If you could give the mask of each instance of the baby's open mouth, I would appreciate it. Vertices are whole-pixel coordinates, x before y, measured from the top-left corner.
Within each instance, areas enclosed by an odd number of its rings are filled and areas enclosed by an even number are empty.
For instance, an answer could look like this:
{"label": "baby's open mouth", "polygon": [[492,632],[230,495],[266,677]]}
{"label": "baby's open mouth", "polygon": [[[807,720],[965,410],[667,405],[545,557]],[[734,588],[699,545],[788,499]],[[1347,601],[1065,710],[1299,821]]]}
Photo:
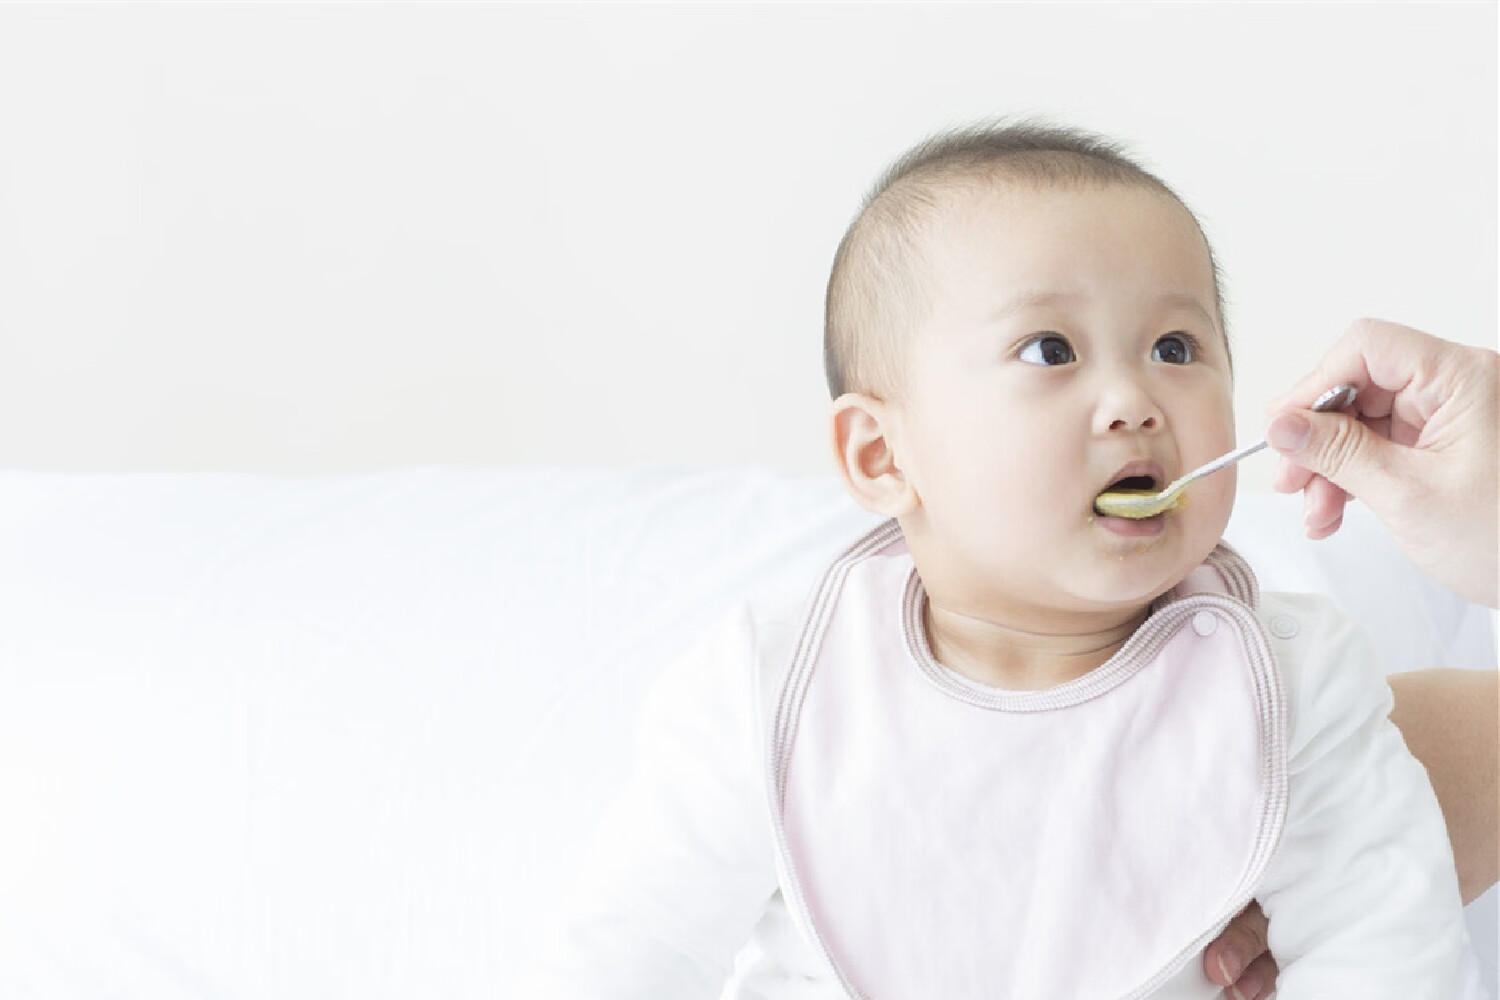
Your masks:
{"label": "baby's open mouth", "polygon": [[1140,475],[1136,476],[1128,476],[1113,483],[1102,492],[1113,492],[1136,491],[1156,492],[1158,488],[1155,478],[1148,475]]}
{"label": "baby's open mouth", "polygon": [[1156,474],[1137,469],[1130,470],[1133,474],[1119,477],[1095,497],[1092,507],[1094,513],[1100,517],[1123,518],[1133,520],[1143,520],[1153,518],[1176,506],[1176,496],[1166,500],[1158,499],[1162,480]]}

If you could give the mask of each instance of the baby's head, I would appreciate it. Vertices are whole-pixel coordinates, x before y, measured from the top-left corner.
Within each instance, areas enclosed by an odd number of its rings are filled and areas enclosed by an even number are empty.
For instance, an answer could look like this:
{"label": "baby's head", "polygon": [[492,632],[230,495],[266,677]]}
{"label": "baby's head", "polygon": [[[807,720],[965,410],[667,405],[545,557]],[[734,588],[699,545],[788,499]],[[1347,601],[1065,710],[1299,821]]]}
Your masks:
{"label": "baby's head", "polygon": [[825,352],[837,462],[853,495],[867,509],[899,518],[930,597],[982,614],[998,604],[1033,612],[1085,613],[1139,607],[1179,581],[1210,552],[1227,522],[1235,487],[1232,470],[1195,484],[1181,509],[1141,523],[1094,516],[1093,498],[1124,477],[1160,486],[1233,447],[1230,360],[1213,257],[1195,217],[1167,187],[1098,136],[1040,125],[968,128],[929,139],[898,160],[873,191],[838,249],[828,289]]}

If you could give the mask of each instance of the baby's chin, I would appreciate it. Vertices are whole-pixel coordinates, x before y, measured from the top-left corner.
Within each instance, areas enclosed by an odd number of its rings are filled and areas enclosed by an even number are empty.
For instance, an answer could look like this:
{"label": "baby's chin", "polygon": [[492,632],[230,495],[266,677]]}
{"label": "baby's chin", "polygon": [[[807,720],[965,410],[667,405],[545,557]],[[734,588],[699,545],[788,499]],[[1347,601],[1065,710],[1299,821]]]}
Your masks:
{"label": "baby's chin", "polygon": [[1126,611],[1143,609],[1178,583],[1182,579],[1156,578],[1149,584],[1138,578],[1129,580],[1096,580],[1071,588],[1071,594],[1077,610],[1092,612]]}
{"label": "baby's chin", "polygon": [[1081,600],[1113,607],[1148,603],[1176,586],[1205,560],[1218,542],[1219,533],[1202,530],[1191,532],[1168,531],[1152,536],[1122,536],[1105,538],[1099,546],[1096,555],[1074,573],[1071,590]]}

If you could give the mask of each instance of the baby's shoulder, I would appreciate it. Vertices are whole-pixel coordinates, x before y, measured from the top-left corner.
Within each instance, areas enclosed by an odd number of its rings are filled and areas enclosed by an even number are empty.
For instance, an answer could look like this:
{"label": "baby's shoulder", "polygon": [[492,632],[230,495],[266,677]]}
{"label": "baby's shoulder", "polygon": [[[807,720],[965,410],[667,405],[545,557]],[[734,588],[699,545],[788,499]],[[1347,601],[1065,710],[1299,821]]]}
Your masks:
{"label": "baby's shoulder", "polygon": [[1320,736],[1336,738],[1342,731],[1359,726],[1372,716],[1389,714],[1392,698],[1371,643],[1360,624],[1326,596],[1310,593],[1264,592],[1255,611],[1266,634],[1286,696],[1289,750],[1295,756]]}
{"label": "baby's shoulder", "polygon": [[1304,643],[1320,641],[1334,635],[1354,622],[1331,599],[1322,594],[1301,592],[1267,591],[1260,593],[1255,612],[1272,639],[1287,643],[1300,638]]}
{"label": "baby's shoulder", "polygon": [[1279,662],[1285,660],[1287,667],[1301,671],[1316,670],[1339,658],[1357,661],[1350,665],[1362,668],[1361,673],[1379,674],[1373,656],[1369,641],[1361,625],[1327,596],[1314,593],[1267,591],[1260,595],[1254,611],[1268,637]]}
{"label": "baby's shoulder", "polygon": [[807,616],[806,593],[789,584],[744,596],[722,610],[679,655],[665,665],[656,680],[648,704],[697,706],[693,711],[702,712],[717,704],[728,714],[750,713],[760,729],[776,703],[780,682],[793,655]]}

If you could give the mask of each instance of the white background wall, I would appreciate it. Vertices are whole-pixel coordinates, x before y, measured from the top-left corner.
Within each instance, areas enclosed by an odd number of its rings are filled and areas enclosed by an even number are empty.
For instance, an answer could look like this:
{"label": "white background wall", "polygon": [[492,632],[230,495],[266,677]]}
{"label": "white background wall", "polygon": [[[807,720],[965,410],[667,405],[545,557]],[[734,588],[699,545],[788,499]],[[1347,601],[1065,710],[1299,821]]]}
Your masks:
{"label": "white background wall", "polygon": [[[449,5],[10,5],[0,8],[0,466],[69,470],[226,470],[314,473],[417,464],[753,464],[824,473],[821,296],[831,253],[866,187],[887,161],[930,130],[994,114],[1038,113],[1121,137],[1198,210],[1226,268],[1243,438],[1259,434],[1262,410],[1356,315],[1381,315],[1475,344],[1496,343],[1496,5],[1428,4],[563,6]],[[1250,461],[1241,481],[1263,486],[1272,462]]]}

